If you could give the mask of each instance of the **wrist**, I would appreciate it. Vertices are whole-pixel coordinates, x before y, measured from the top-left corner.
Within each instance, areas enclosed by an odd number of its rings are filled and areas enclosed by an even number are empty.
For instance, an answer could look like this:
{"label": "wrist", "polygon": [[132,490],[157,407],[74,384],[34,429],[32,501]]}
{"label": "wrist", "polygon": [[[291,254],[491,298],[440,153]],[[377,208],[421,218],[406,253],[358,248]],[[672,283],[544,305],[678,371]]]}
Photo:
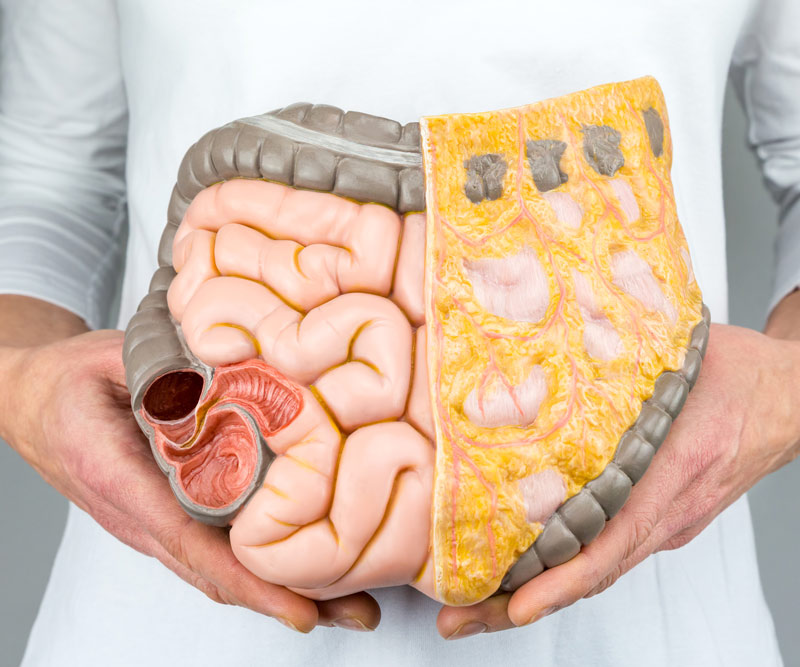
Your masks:
{"label": "wrist", "polygon": [[769,350],[768,358],[759,370],[758,392],[761,398],[760,402],[764,408],[764,430],[761,434],[776,456],[776,469],[800,455],[800,409],[797,398],[800,394],[800,340],[782,339],[767,337]]}
{"label": "wrist", "polygon": [[11,444],[15,441],[14,432],[15,434],[14,423],[19,421],[21,404],[19,400],[20,393],[24,393],[21,386],[24,382],[27,365],[24,360],[30,355],[30,348],[16,347],[1,345],[0,350],[0,438]]}
{"label": "wrist", "polygon": [[797,289],[783,298],[772,310],[768,318],[764,331],[766,335],[775,338],[800,341],[800,289]]}

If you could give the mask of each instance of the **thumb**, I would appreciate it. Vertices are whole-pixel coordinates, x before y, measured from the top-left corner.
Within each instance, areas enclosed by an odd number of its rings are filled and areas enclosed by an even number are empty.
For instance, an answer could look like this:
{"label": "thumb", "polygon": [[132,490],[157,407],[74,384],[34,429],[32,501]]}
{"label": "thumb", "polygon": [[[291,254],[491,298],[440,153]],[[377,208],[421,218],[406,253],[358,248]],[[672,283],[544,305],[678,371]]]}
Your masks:
{"label": "thumb", "polygon": [[[656,517],[637,509],[629,503],[607,526],[597,539],[580,551],[575,557],[565,563],[543,572],[516,591],[509,601],[508,616],[515,625],[526,625],[578,601],[600,586],[606,587],[622,573],[620,565],[625,562],[629,570],[634,564],[631,557],[650,534],[657,521]],[[642,553],[638,559],[642,560],[647,555]]]}

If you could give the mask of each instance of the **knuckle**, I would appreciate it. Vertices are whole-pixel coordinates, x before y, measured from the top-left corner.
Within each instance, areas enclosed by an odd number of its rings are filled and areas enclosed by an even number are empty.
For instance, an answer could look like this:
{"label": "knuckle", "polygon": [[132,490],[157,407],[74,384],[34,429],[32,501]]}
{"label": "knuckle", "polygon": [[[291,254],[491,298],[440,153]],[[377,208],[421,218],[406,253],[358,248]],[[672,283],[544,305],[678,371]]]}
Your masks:
{"label": "knuckle", "polygon": [[168,553],[176,559],[183,566],[193,570],[186,543],[185,529],[181,529],[164,531],[157,537]]}
{"label": "knuckle", "polygon": [[611,586],[621,575],[621,568],[617,567],[614,571],[603,578],[597,584],[585,597],[588,598],[603,592]]}
{"label": "knuckle", "polygon": [[702,492],[695,495],[687,510],[687,519],[685,522],[686,525],[691,525],[700,521],[713,512],[719,501],[716,492],[711,491],[709,492]]}
{"label": "knuckle", "polygon": [[670,538],[661,548],[664,550],[671,550],[680,548],[688,544],[696,535],[694,532],[688,530],[677,534]]}
{"label": "knuckle", "polygon": [[[607,576],[607,569],[601,566],[599,561],[592,560],[586,576],[582,586],[581,595],[595,586]],[[580,596],[576,596],[578,599]]]}
{"label": "knuckle", "polygon": [[628,542],[626,546],[625,553],[626,557],[632,555],[649,537],[653,533],[658,521],[658,514],[653,507],[643,507],[634,513],[631,520],[631,529],[628,534]]}
{"label": "knuckle", "polygon": [[571,604],[585,596],[606,574],[605,568],[601,566],[601,561],[588,553],[582,552],[573,559],[576,563],[580,559],[583,561],[577,575],[571,578],[570,584],[565,591],[564,599],[562,605]]}
{"label": "knuckle", "polygon": [[594,553],[582,552],[573,559],[577,570],[568,580],[560,596],[559,606],[562,607],[570,605],[585,597],[609,576],[608,563]]}
{"label": "knuckle", "polygon": [[695,434],[684,451],[684,463],[688,478],[692,479],[714,468],[727,468],[735,458],[741,434],[742,427],[738,418],[729,417],[722,421],[714,421],[699,430]]}
{"label": "knuckle", "polygon": [[211,600],[219,604],[230,604],[226,597],[218,587],[204,578],[197,575],[192,582],[192,585],[206,595]]}
{"label": "knuckle", "polygon": [[88,484],[90,489],[96,496],[116,505],[116,500],[120,494],[120,485],[114,474],[98,473],[97,475],[88,478],[84,478]]}
{"label": "knuckle", "polygon": [[687,478],[692,479],[718,463],[721,456],[721,452],[717,443],[711,439],[703,437],[693,443],[695,446],[688,448],[685,457],[685,469]]}
{"label": "knuckle", "polygon": [[117,467],[107,465],[106,461],[97,455],[98,451],[75,444],[85,441],[86,435],[81,436],[77,434],[70,433],[68,428],[65,428],[59,445],[60,453],[60,463],[64,475],[75,482],[94,502],[103,501],[115,506],[123,499],[126,492],[126,485],[122,475]]}
{"label": "knuckle", "polygon": [[683,531],[688,527],[702,522],[708,517],[716,514],[716,508],[720,505],[721,497],[720,491],[703,484],[688,491],[667,518],[667,534],[671,537]]}
{"label": "knuckle", "polygon": [[665,521],[665,538],[659,550],[669,550],[679,548],[686,545],[699,534],[702,530],[717,514],[723,503],[723,497],[721,493],[713,491],[706,493],[694,493],[677,505]]}

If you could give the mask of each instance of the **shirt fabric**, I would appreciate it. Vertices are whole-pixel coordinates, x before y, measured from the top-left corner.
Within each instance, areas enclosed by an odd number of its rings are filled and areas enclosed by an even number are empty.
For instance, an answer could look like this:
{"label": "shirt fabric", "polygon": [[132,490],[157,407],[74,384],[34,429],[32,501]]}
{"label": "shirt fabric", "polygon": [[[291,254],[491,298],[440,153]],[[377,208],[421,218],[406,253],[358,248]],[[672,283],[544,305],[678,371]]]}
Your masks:
{"label": "shirt fabric", "polygon": [[[761,161],[765,180],[782,208],[773,305],[800,283],[800,3],[793,0],[575,0],[560,2],[405,0],[401,3],[349,0],[340,3],[188,0],[5,0],[0,103],[0,292],[29,295],[66,307],[94,326],[103,326],[125,258],[119,325],[123,328],[147,289],[178,165],[187,148],[210,128],[300,101],[325,103],[407,122],[428,114],[487,110],[521,105],[603,83],[654,74],[664,90],[674,146],[673,179],[678,210],[693,259],[695,273],[715,322],[727,321],[727,287],[720,154],[723,95],[729,68],[750,120],[749,139]],[[749,510],[744,496],[718,517],[700,536],[681,549],[654,554],[606,591],[528,627],[447,643],[434,627],[438,604],[407,587],[375,591],[384,615],[377,632],[366,634],[322,627],[305,637],[249,610],[215,604],[155,561],[123,545],[73,505],[23,666],[191,665],[524,665],[781,665],[774,630],[759,582]]]}

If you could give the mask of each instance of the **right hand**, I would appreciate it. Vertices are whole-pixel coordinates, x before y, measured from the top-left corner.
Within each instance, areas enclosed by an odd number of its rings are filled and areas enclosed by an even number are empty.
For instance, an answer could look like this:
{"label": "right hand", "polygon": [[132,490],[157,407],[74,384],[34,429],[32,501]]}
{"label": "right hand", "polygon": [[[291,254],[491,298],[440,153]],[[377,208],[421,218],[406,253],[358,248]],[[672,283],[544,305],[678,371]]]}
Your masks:
{"label": "right hand", "polygon": [[226,529],[210,527],[191,519],[180,507],[153,458],[148,443],[134,419],[126,386],[121,354],[123,335],[121,331],[96,331],[35,347],[21,348],[0,347],[3,374],[0,401],[0,434],[44,479],[124,543],[161,561],[164,565],[217,602],[243,606],[276,619],[298,631],[308,632],[318,625],[335,626],[359,630],[372,630],[379,624],[380,611],[375,599],[364,593],[316,603],[284,588],[263,581],[245,569],[232,553]]}

